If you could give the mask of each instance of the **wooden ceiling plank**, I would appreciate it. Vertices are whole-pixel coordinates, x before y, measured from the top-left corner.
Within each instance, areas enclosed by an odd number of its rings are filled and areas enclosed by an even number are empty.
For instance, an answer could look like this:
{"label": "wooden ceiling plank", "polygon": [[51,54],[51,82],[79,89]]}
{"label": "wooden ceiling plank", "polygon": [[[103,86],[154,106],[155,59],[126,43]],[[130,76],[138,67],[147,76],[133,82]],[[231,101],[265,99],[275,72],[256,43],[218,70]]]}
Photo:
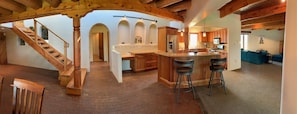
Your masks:
{"label": "wooden ceiling plank", "polygon": [[251,5],[259,3],[264,1],[266,0],[234,0],[230,1],[230,2],[223,6],[219,9],[220,12],[220,16],[221,18],[236,11],[240,9],[248,6]]}
{"label": "wooden ceiling plank", "polygon": [[38,9],[42,7],[42,1],[40,0],[14,0],[17,2],[26,5],[24,6],[28,6],[34,9]]}
{"label": "wooden ceiling plank", "polygon": [[92,2],[92,4],[91,4],[87,1],[80,1],[80,5],[74,2],[64,1],[59,5],[55,8],[47,6],[44,7],[36,10],[29,10],[18,14],[14,14],[6,16],[0,16],[0,23],[10,22],[15,21],[34,18],[52,15],[59,14],[68,15],[72,15],[69,13],[73,13],[73,15],[80,14],[78,13],[85,14],[94,10],[123,10],[134,11],[143,13],[159,17],[180,21],[184,21],[183,18],[165,9],[161,9],[154,6],[150,4],[144,4],[138,1],[134,0],[113,0],[111,4],[111,0],[97,0]]}
{"label": "wooden ceiling plank", "polygon": [[179,15],[183,17],[185,17],[187,12],[187,10],[181,10],[183,11],[179,11],[178,14]]}
{"label": "wooden ceiling plank", "polygon": [[281,13],[281,14],[274,15],[261,18],[254,19],[250,20],[244,21],[241,22],[241,25],[247,25],[261,23],[267,23],[279,21],[285,21],[285,13]]}
{"label": "wooden ceiling plank", "polygon": [[1,16],[6,15],[12,14],[12,11],[5,9],[0,7],[0,12]]}
{"label": "wooden ceiling plank", "polygon": [[241,15],[241,20],[243,21],[253,19],[264,17],[273,15],[282,13],[286,12],[286,4],[285,2],[280,4],[273,6],[257,10],[243,13]]}
{"label": "wooden ceiling plank", "polygon": [[162,8],[175,4],[184,0],[160,0],[156,2],[157,6],[157,7]]}
{"label": "wooden ceiling plank", "polygon": [[24,5],[30,7],[34,9],[38,9],[42,7],[42,1],[40,0],[15,0],[15,1]]}
{"label": "wooden ceiling plank", "polygon": [[61,0],[45,0],[46,2],[50,4],[50,6],[54,7],[54,8],[58,7],[61,2]]}
{"label": "wooden ceiling plank", "polygon": [[13,11],[18,12],[22,12],[26,11],[26,7],[23,5],[12,0],[1,0],[0,7]]}
{"label": "wooden ceiling plank", "polygon": [[184,10],[186,10],[191,7],[191,1],[189,0],[185,1],[184,1],[180,3],[173,5],[169,7],[168,7],[171,12],[176,12]]}

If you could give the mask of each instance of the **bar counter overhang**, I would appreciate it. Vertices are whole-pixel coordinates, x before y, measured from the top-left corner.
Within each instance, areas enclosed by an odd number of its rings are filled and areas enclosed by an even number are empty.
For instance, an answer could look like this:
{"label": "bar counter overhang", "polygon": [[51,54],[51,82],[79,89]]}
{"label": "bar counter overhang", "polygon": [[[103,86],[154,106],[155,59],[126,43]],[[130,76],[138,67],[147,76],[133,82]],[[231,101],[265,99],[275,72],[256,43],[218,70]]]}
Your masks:
{"label": "bar counter overhang", "polygon": [[[158,82],[162,83],[171,88],[175,86],[177,79],[177,74],[174,67],[174,59],[193,59],[194,61],[193,71],[191,75],[192,79],[193,86],[201,86],[208,85],[210,74],[211,72],[209,68],[210,64],[210,59],[212,58],[216,58],[220,57],[220,54],[216,52],[200,52],[196,53],[192,52],[176,53],[172,53],[159,51],[155,53],[158,55]],[[184,78],[181,84],[181,88],[187,88],[188,86],[187,81],[186,83],[186,78]],[[219,80],[215,80],[211,83],[216,84],[214,83],[219,83]],[[213,77],[216,79],[217,76]]]}

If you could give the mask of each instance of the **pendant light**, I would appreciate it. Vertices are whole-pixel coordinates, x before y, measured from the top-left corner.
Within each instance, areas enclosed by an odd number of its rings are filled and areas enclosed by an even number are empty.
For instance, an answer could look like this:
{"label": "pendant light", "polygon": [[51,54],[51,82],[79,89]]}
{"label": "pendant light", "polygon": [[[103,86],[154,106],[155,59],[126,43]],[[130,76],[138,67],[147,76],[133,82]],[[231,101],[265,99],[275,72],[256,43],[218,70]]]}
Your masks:
{"label": "pendant light", "polygon": [[205,25],[205,21],[204,20],[204,25],[202,35],[204,37],[206,37]]}

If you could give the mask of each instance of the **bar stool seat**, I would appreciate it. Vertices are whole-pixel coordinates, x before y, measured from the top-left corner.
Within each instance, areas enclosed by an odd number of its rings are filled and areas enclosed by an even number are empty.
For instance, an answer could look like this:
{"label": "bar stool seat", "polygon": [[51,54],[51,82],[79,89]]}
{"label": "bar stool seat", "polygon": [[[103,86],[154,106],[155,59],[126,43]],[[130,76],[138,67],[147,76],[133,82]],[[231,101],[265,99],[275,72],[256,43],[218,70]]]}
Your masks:
{"label": "bar stool seat", "polygon": [[220,84],[224,89],[226,95],[226,90],[225,83],[223,75],[223,71],[225,70],[226,66],[226,58],[214,58],[216,59],[211,59],[210,61],[211,65],[210,66],[211,74],[208,86],[210,88],[209,95],[210,97],[212,94],[212,89],[213,85],[212,82],[214,79],[214,73],[217,72],[219,73],[220,77]]}
{"label": "bar stool seat", "polygon": [[182,76],[186,76],[187,78],[188,85],[192,92],[193,92],[193,96],[195,100],[196,98],[196,94],[195,89],[192,84],[191,73],[192,75],[194,60],[192,59],[174,59],[174,63],[175,69],[178,75],[174,90],[175,93],[176,90],[178,85],[178,92],[176,98],[176,102],[179,103],[180,90],[180,86],[182,81]]}

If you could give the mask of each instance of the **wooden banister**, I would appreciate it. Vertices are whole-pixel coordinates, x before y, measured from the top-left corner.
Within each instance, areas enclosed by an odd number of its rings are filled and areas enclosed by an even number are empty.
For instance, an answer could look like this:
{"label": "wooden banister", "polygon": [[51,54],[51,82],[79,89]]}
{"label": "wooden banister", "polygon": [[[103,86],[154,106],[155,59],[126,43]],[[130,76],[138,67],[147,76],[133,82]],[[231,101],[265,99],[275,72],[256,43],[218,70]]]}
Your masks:
{"label": "wooden banister", "polygon": [[[62,41],[63,41],[64,45],[64,60],[63,64],[64,66],[64,70],[67,70],[67,62],[68,64],[67,59],[67,48],[69,47],[69,43],[64,40],[64,39],[59,36],[54,32],[47,27],[43,24],[35,19],[33,19],[34,21],[34,27],[36,30],[37,24],[39,24],[44,27],[55,36]],[[37,32],[38,31],[34,30],[35,34],[35,41],[37,44]]]}

